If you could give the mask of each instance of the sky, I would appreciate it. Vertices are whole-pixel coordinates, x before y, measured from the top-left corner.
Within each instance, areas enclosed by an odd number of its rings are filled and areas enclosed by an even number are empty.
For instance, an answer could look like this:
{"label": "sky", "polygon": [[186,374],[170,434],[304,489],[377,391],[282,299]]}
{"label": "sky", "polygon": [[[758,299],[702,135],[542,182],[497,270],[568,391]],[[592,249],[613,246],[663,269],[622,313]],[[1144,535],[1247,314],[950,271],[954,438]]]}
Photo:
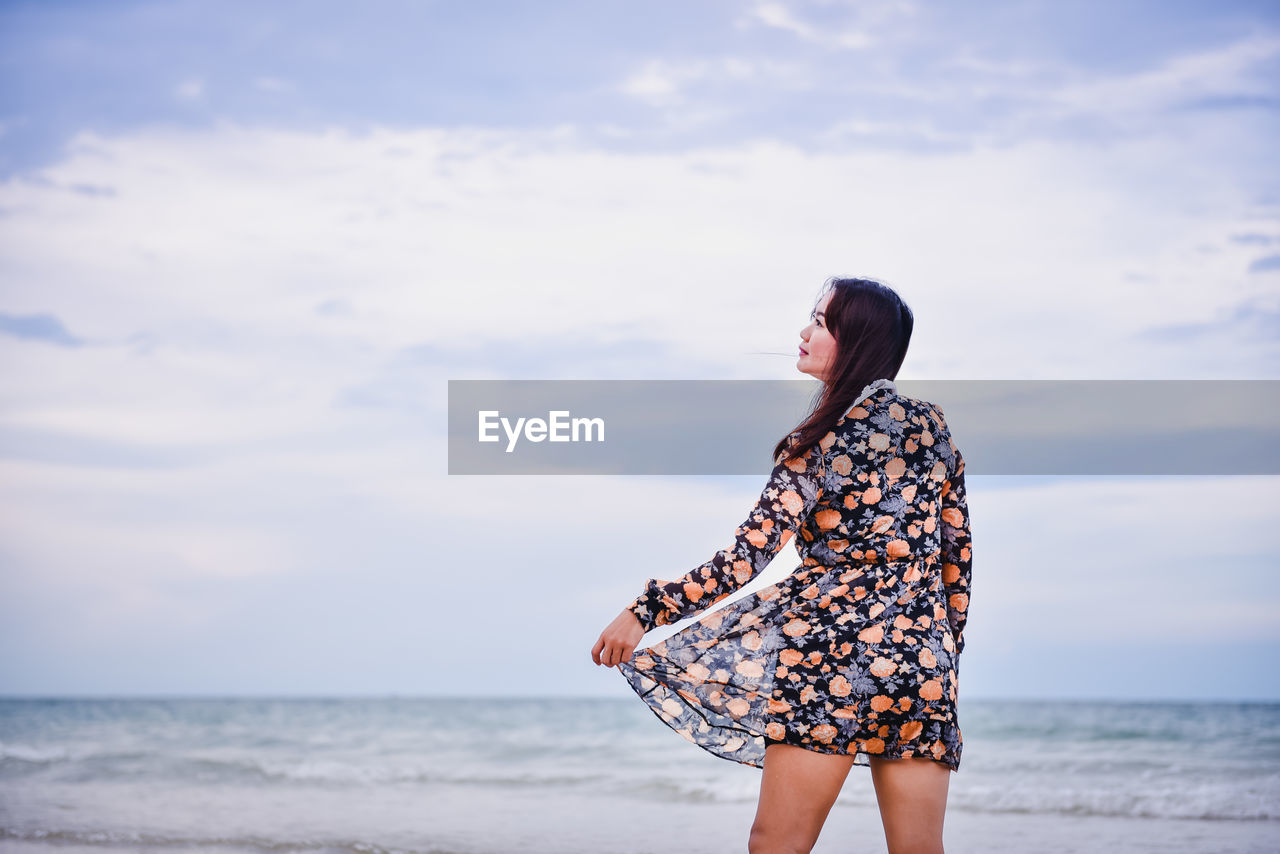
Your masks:
{"label": "sky", "polygon": [[[793,352],[823,280],[832,275],[875,276],[910,303],[917,321],[902,379],[1280,379],[1280,8],[1265,2],[827,2],[3,3],[0,19],[0,695],[629,695],[623,679],[589,660],[597,635],[652,577],[675,579],[729,544],[764,483],[761,477],[448,476],[447,381],[463,379],[798,379]],[[1275,476],[1021,477],[968,477],[975,566],[960,698],[1280,699],[1280,495]],[[789,546],[751,588],[776,581],[798,562]]]}

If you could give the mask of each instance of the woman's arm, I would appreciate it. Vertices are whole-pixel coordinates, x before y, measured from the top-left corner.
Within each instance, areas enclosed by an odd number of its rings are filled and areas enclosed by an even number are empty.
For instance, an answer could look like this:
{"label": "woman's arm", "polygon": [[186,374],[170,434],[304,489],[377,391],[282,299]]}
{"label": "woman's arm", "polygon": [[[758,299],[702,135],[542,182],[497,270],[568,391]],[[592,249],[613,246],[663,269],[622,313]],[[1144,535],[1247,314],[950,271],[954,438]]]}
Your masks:
{"label": "woman's arm", "polygon": [[963,630],[967,620],[971,575],[971,538],[964,477],[964,460],[958,449],[955,449],[956,469],[944,483],[941,495],[941,503],[943,578],[947,600],[948,617],[958,654],[964,649]]}
{"label": "woman's arm", "polygon": [[694,615],[726,597],[763,571],[813,510],[823,491],[823,449],[816,443],[803,457],[784,463],[777,462],[758,500],[745,521],[736,529],[734,542],[700,566],[673,582],[650,578],[644,591],[628,608],[637,618],[645,631]]}

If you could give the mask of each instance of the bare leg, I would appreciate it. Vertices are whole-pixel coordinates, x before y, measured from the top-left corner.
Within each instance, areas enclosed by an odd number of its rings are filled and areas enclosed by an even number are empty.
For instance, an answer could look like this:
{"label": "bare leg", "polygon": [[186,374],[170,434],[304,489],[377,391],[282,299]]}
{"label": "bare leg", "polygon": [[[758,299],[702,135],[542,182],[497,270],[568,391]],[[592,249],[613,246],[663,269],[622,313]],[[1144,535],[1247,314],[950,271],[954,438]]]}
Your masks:
{"label": "bare leg", "polygon": [[935,760],[919,756],[893,759],[871,756],[870,766],[887,842],[889,854],[943,854],[943,826],[951,769]]}
{"label": "bare leg", "polygon": [[808,854],[816,840],[853,763],[853,755],[825,754],[788,744],[770,743],[766,749],[758,808],[749,839],[749,854]]}

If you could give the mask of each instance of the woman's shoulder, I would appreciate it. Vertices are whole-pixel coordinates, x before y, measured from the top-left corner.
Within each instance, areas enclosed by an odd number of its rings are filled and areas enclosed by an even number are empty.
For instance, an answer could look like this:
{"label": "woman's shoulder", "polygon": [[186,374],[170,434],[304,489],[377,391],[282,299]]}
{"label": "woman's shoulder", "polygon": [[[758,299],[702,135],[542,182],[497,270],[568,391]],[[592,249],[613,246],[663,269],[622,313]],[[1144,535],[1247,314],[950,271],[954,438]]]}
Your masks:
{"label": "woman's shoulder", "polygon": [[872,448],[881,451],[897,448],[913,449],[920,445],[924,434],[923,445],[932,446],[936,442],[948,447],[952,446],[951,434],[941,407],[933,402],[904,395],[895,388],[883,388],[851,407],[837,423],[827,441],[846,447],[861,447],[869,443]]}
{"label": "woman's shoulder", "polygon": [[895,423],[903,425],[911,423],[927,426],[923,422],[927,421],[942,429],[947,427],[941,407],[933,402],[904,395],[893,385],[878,388],[851,406],[839,420],[836,426],[855,425],[861,423],[892,428]]}

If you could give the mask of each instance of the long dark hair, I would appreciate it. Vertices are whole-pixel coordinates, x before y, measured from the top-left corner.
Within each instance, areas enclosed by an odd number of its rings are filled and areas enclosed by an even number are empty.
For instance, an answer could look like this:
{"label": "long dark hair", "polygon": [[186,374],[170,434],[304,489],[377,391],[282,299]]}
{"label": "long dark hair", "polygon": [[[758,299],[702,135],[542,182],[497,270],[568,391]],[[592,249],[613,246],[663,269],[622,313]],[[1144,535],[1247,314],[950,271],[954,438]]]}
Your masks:
{"label": "long dark hair", "polygon": [[914,319],[911,310],[895,291],[878,281],[862,278],[832,278],[825,282],[815,304],[829,291],[834,291],[825,311],[825,323],[836,342],[836,352],[827,378],[810,413],[798,427],[778,442],[774,450],[774,459],[791,460],[802,456],[834,427],[841,417],[857,402],[855,398],[865,386],[881,378],[894,379],[905,358],[913,329]]}

